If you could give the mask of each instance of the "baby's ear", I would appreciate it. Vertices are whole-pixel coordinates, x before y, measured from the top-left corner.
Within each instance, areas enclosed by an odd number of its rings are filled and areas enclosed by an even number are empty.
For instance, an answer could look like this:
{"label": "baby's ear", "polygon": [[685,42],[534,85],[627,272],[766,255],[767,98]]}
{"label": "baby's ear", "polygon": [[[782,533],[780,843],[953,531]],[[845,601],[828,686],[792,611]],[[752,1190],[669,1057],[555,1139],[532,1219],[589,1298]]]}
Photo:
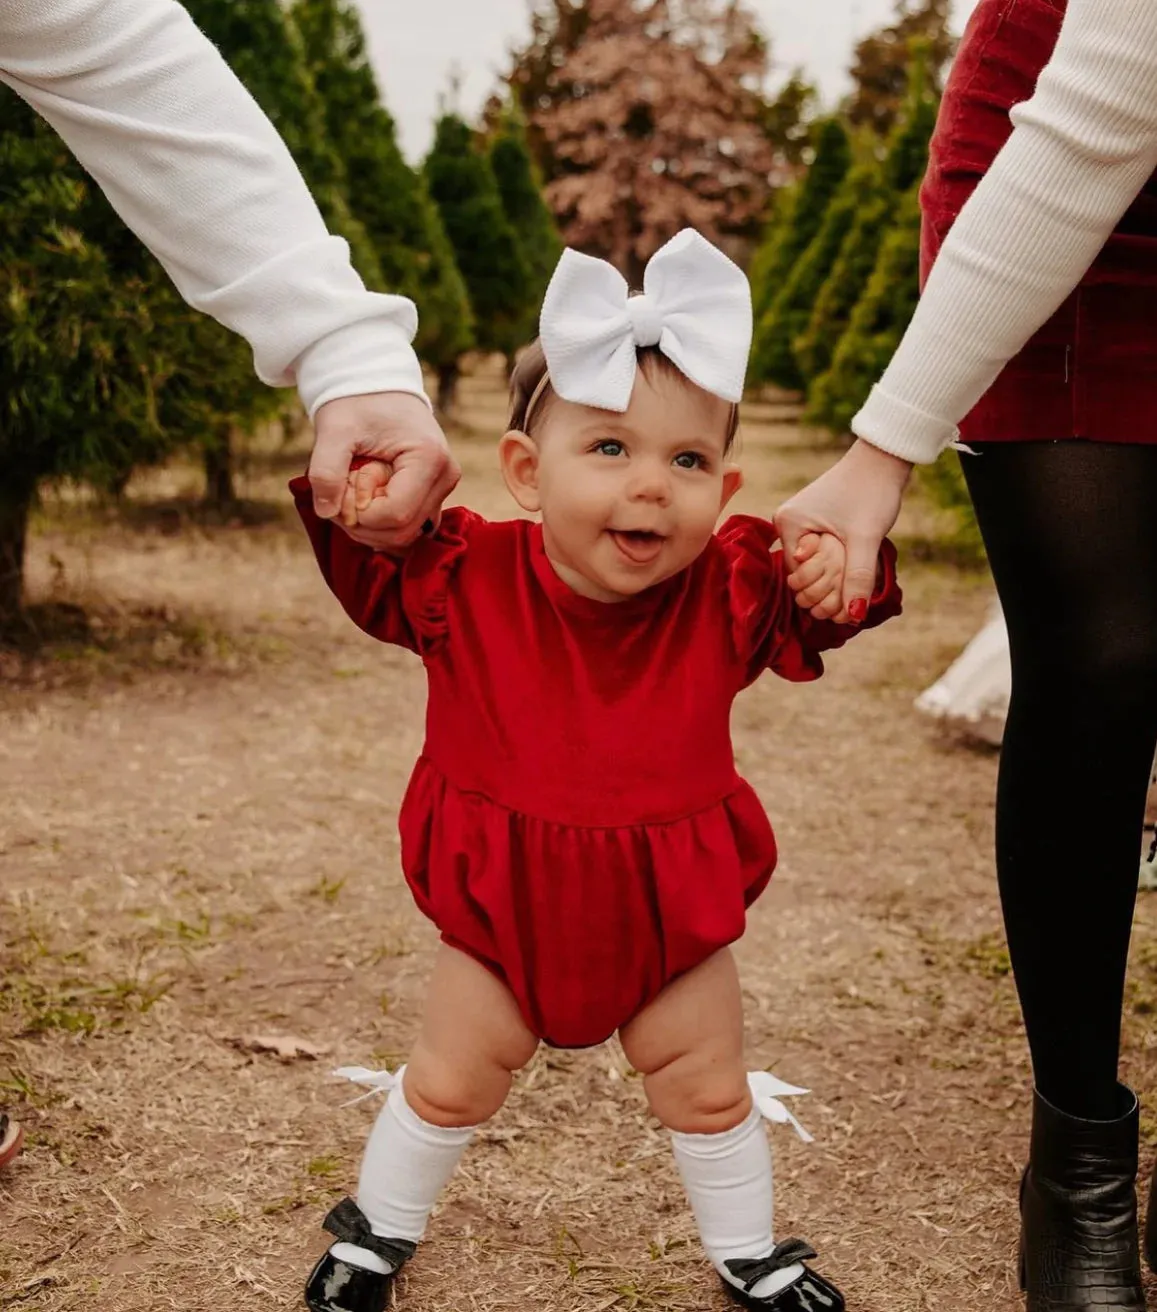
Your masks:
{"label": "baby's ear", "polygon": [[541,506],[538,483],[539,450],[533,439],[519,430],[510,430],[501,439],[499,445],[500,465],[504,480],[511,494],[522,509],[532,513],[537,512]]}
{"label": "baby's ear", "polygon": [[727,464],[724,468],[720,508],[721,512],[743,485],[743,476],[742,469],[736,464]]}

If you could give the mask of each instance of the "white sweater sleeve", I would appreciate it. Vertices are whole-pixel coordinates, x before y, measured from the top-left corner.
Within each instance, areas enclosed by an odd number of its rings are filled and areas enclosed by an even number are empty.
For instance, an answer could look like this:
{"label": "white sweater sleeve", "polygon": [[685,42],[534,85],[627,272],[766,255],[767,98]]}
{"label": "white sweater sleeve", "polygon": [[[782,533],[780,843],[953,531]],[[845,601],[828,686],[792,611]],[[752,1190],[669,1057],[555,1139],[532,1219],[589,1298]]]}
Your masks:
{"label": "white sweater sleeve", "polygon": [[267,117],[176,0],[0,0],[0,76],[55,128],[122,217],[160,261],[186,300],[250,341],[257,375],[273,386],[297,385],[311,417],[325,400],[392,389],[424,395],[420,368],[410,343],[416,330],[416,310],[409,299],[368,292],[351,264],[346,241],[330,235],[285,145]]}
{"label": "white sweater sleeve", "polygon": [[1032,98],[1012,110],[1013,133],[957,219],[941,249],[911,325],[886,372],[851,425],[856,435],[911,462],[930,462],[958,436],[957,426],[994,382],[1002,369],[1071,293],[1157,165],[1157,0],[1070,0],[1060,37]]}

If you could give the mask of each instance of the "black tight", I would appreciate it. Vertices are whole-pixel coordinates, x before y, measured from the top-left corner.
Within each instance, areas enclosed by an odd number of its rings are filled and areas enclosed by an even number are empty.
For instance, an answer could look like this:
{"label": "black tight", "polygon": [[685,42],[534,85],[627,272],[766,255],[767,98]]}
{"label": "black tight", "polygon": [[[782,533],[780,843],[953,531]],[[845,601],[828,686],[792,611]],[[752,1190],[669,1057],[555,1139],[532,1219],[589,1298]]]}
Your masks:
{"label": "black tight", "polygon": [[1073,1115],[1108,1120],[1117,1114],[1116,1085],[1125,970],[1135,897],[1145,796],[1157,735],[1157,447],[1060,442],[988,444],[961,458],[1008,624],[1013,661],[1013,695],[1002,751],[997,802],[997,869],[1010,950],[1038,1087],[1044,1098]]}

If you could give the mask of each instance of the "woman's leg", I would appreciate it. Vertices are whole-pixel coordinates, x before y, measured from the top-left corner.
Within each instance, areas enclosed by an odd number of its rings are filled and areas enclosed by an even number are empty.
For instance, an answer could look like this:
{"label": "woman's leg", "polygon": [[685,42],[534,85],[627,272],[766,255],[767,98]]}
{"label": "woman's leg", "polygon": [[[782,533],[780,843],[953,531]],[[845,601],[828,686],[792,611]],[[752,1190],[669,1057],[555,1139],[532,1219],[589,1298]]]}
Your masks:
{"label": "woman's leg", "polygon": [[962,461],[1008,624],[1013,670],[1012,696],[1001,759],[997,805],[997,868],[1010,952],[1040,1095],[1070,1116],[1106,1121],[1122,1114],[1117,1083],[1121,1009],[1147,786],[1157,734],[1157,447],[1062,442],[987,445]]}

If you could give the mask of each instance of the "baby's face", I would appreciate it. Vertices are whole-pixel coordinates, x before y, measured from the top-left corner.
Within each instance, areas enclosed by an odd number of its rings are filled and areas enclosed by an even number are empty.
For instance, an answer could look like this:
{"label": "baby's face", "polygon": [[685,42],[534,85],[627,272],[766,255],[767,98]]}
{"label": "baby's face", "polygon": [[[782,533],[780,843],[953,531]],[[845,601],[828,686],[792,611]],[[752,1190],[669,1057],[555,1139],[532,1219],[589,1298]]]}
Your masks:
{"label": "baby's face", "polygon": [[503,453],[508,482],[523,508],[541,511],[546,552],[559,575],[578,593],[608,602],[626,599],[686,569],[706,547],[722,509],[741,483],[738,468],[726,461],[725,450],[731,405],[676,376],[639,368],[628,410],[623,415],[552,398],[533,445],[536,452],[533,492],[526,501],[511,477],[510,462]]}

